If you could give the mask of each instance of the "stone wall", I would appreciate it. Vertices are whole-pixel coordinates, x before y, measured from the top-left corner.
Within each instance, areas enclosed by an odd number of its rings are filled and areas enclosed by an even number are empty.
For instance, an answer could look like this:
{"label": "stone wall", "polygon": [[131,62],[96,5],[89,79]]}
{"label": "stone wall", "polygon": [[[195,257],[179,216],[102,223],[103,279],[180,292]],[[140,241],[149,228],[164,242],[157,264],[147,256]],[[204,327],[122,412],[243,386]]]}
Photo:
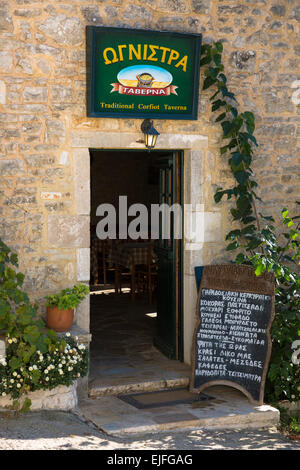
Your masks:
{"label": "stone wall", "polygon": [[[140,135],[140,119],[94,119],[86,117],[85,98],[85,25],[98,25],[203,33],[203,42],[221,40],[224,44],[224,59],[230,86],[239,99],[241,107],[255,112],[257,119],[256,135],[260,143],[254,166],[261,184],[260,192],[267,204],[266,211],[278,211],[283,204],[290,205],[299,197],[299,108],[295,94],[300,86],[300,49],[299,34],[300,8],[297,0],[134,0],[52,0],[0,0],[0,142],[1,210],[0,236],[20,254],[21,270],[26,271],[26,288],[37,298],[87,277],[89,237],[89,156],[85,149],[74,150],[99,132],[115,135]],[[204,136],[206,144],[199,148],[198,156],[203,170],[198,176],[203,188],[201,199],[212,223],[210,229],[219,232],[219,241],[207,241],[203,247],[202,260],[206,263],[224,259],[223,244],[224,235],[229,229],[228,204],[214,205],[213,197],[216,187],[231,184],[226,159],[219,157],[221,131],[218,124],[214,124],[209,105],[210,92],[200,93],[199,104],[199,117],[197,121],[184,121],[160,120],[155,123],[161,138],[179,135]]]}
{"label": "stone wall", "polygon": [[[58,386],[51,390],[38,390],[33,392],[29,392],[26,396],[22,396],[21,400],[21,407],[23,403],[23,401],[27,396],[31,401],[31,405],[30,410],[54,410],[69,411],[74,409],[77,405],[78,401],[76,389],[77,386],[76,381],[74,384],[68,387],[63,385]],[[0,396],[0,410],[5,410],[12,406],[13,400],[8,396]]]}

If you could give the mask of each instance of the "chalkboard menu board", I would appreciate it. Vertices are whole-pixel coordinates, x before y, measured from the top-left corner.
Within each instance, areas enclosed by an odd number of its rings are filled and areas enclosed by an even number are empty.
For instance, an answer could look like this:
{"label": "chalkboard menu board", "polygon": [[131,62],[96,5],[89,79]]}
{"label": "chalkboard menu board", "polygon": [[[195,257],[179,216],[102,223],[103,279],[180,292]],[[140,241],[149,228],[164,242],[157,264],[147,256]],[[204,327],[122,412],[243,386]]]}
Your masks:
{"label": "chalkboard menu board", "polygon": [[270,327],[274,317],[274,279],[273,274],[267,272],[257,278],[252,267],[238,265],[217,265],[204,267],[197,303],[197,324],[194,335],[192,356],[193,360],[193,372],[191,384],[191,391],[200,392],[209,386],[218,384],[229,385],[240,390],[255,404],[263,404],[264,385],[271,351]]}

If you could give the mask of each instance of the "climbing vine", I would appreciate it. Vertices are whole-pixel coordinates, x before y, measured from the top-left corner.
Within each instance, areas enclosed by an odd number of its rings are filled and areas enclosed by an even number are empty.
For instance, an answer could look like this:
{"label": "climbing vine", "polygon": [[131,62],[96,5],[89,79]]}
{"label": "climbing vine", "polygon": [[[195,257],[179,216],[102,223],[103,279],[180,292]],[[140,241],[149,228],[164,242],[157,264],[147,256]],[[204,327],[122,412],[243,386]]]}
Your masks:
{"label": "climbing vine", "polygon": [[221,156],[226,157],[235,182],[231,188],[225,189],[218,187],[214,196],[215,202],[219,203],[225,195],[235,203],[230,210],[233,220],[241,226],[231,231],[226,235],[227,251],[239,250],[234,263],[252,265],[257,276],[261,275],[264,271],[273,272],[275,277],[275,319],[271,330],[273,345],[272,354],[266,387],[267,398],[271,401],[286,399],[293,401],[300,399],[300,375],[298,360],[294,363],[292,359],[293,352],[292,345],[300,334],[300,277],[296,267],[300,262],[299,224],[300,215],[291,216],[288,209],[284,207],[281,212],[281,222],[284,230],[278,230],[273,217],[260,214],[257,209],[257,201],[263,202],[256,192],[258,186],[251,167],[254,151],[258,144],[254,136],[255,126],[255,116],[250,110],[240,113],[235,95],[229,91],[222,61],[223,45],[219,41],[211,45],[207,44],[202,47],[201,64],[205,69],[204,90],[213,87],[214,91],[210,99],[212,112],[219,112],[215,121],[220,123],[223,131],[222,138],[224,144],[220,150]]}

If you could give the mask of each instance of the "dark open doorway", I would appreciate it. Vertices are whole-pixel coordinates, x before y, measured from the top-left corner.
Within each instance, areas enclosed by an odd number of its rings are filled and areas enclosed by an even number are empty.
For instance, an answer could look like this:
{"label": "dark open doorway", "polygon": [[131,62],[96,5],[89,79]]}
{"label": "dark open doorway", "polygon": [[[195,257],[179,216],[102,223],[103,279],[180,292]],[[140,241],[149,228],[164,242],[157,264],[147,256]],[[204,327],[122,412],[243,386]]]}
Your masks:
{"label": "dark open doorway", "polygon": [[[104,377],[108,384],[113,385],[115,380],[145,380],[150,377],[162,378],[168,369],[168,359],[183,360],[183,346],[181,270],[182,263],[181,248],[181,240],[174,240],[174,219],[169,238],[163,239],[159,226],[157,238],[153,239],[154,230],[151,226],[151,205],[182,203],[182,156],[180,152],[114,151],[91,150],[91,331],[92,335],[91,352],[91,370],[90,381],[97,387]],[[97,212],[97,208],[104,204],[110,204],[115,210],[116,229],[110,233],[110,239],[98,240],[97,227],[106,231],[110,226],[98,223],[108,217],[107,206]],[[141,204],[148,210],[148,227],[136,223],[137,215],[134,204]],[[131,239],[130,227],[141,234],[135,239]],[[124,196],[120,206],[119,196]],[[126,218],[123,210],[129,211]],[[126,209],[123,203],[126,195]]]}

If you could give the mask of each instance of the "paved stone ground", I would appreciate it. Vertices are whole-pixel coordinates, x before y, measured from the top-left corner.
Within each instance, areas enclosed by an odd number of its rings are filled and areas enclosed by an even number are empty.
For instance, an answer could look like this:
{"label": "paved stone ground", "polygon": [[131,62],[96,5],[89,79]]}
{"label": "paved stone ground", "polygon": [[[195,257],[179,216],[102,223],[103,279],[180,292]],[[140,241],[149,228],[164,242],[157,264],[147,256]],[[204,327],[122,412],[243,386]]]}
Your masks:
{"label": "paved stone ground", "polygon": [[147,434],[123,438],[108,437],[89,424],[84,422],[72,413],[48,411],[40,412],[36,411],[22,415],[17,418],[9,417],[4,413],[0,413],[0,450],[116,450],[156,450],[160,449],[197,450],[300,450],[300,442],[292,441],[279,433],[276,429],[237,431],[198,431],[157,433],[153,435]]}
{"label": "paved stone ground", "polygon": [[177,379],[183,381],[183,386],[187,386],[187,380],[190,375],[190,367],[178,361],[168,359],[153,346],[153,338],[155,334],[156,319],[148,315],[156,315],[155,305],[148,305],[143,297],[132,302],[129,294],[116,295],[112,293],[108,294],[98,294],[91,295],[91,325],[92,341],[90,347],[90,364],[89,389],[91,397],[101,394],[115,394],[111,389],[131,384],[130,390],[136,384],[151,382],[158,382]]}

